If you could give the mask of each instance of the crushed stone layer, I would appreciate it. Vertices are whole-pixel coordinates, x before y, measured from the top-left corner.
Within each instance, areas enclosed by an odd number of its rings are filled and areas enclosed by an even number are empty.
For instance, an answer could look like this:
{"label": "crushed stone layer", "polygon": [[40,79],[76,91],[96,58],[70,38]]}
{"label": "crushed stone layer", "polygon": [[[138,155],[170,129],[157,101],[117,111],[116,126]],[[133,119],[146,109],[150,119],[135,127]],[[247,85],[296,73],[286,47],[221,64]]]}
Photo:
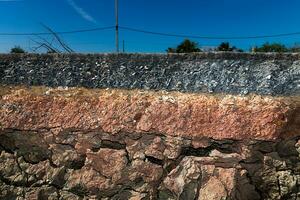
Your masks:
{"label": "crushed stone layer", "polygon": [[3,86],[0,90],[0,123],[1,129],[27,130],[54,129],[59,131],[64,130],[100,130],[114,135],[121,132],[132,133],[152,133],[170,136],[178,136],[186,138],[204,138],[241,140],[239,139],[272,140],[299,135],[300,125],[300,102],[298,97],[277,97],[253,95],[244,96],[230,95],[213,95],[173,92],[133,90],[68,88],[29,87],[11,87]]}
{"label": "crushed stone layer", "polygon": [[291,95],[300,94],[300,53],[287,53],[283,54],[275,53],[245,53],[219,52],[217,53],[164,54],[0,54],[0,84],[13,85],[42,86],[56,87],[61,86],[95,88],[109,88],[162,90],[188,92],[195,92],[241,94],[245,95],[252,93],[266,95]]}

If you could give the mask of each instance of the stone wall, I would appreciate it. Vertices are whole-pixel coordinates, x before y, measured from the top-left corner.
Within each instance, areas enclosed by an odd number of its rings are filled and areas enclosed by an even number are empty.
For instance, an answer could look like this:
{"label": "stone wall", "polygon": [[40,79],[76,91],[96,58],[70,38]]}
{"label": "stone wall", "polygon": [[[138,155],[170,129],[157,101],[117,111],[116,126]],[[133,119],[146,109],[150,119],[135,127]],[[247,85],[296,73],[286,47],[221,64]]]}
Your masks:
{"label": "stone wall", "polygon": [[221,54],[160,55],[115,54],[101,55],[0,55],[1,84],[0,89],[0,199],[129,199],[133,200],[148,199],[247,200],[270,199],[295,200],[300,199],[300,103],[299,92],[300,58],[298,54]]}

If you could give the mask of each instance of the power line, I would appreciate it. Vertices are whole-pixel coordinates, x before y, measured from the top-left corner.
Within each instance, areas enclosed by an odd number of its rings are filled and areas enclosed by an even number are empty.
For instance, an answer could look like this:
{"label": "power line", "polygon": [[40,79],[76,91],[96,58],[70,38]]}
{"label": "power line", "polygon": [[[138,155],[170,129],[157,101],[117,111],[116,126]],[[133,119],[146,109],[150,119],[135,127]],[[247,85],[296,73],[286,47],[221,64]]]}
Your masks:
{"label": "power line", "polygon": [[[300,32],[285,33],[268,35],[248,36],[234,36],[230,37],[218,36],[199,36],[193,35],[177,34],[169,33],[157,32],[139,29],[128,27],[122,26],[118,26],[118,28],[125,30],[142,33],[148,34],[165,36],[170,37],[190,38],[201,39],[259,39],[266,38],[283,37],[296,35],[300,35]],[[115,26],[108,26],[106,27],[102,27],[87,29],[83,29],[68,31],[64,31],[54,32],[57,34],[72,34],[76,33],[89,32],[114,29],[117,27]],[[50,35],[53,33],[47,32],[33,32],[29,33],[0,33],[0,36],[25,36],[44,35]]]}
{"label": "power line", "polygon": [[[103,27],[88,29],[83,29],[70,31],[66,31],[54,32],[57,34],[71,34],[75,33],[90,32],[96,31],[107,30],[115,28],[115,26],[109,26],[107,27]],[[39,32],[33,33],[34,32],[30,33],[0,33],[0,36],[26,36],[43,35],[51,35],[54,33],[46,32]]]}
{"label": "power line", "polygon": [[148,34],[165,36],[170,37],[190,38],[201,39],[241,39],[255,39],[268,38],[279,37],[296,35],[300,35],[300,32],[286,33],[277,34],[269,35],[251,36],[241,36],[227,37],[219,36],[221,37],[205,36],[186,35],[180,34],[176,34],[168,33],[156,32],[139,29],[129,27],[119,26],[120,29],[128,30],[130,31]]}

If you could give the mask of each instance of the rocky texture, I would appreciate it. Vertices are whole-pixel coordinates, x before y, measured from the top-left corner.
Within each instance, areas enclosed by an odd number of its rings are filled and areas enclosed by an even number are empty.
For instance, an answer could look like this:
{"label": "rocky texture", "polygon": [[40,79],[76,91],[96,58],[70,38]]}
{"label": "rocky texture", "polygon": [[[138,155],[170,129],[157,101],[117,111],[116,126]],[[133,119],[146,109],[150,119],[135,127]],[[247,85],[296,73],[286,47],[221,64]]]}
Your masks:
{"label": "rocky texture", "polygon": [[41,85],[54,87],[61,86],[78,86],[90,88],[112,88],[139,89],[170,90],[194,92],[218,92],[236,94],[246,94],[250,93],[278,95],[283,94],[300,94],[300,58],[299,54],[260,54],[238,53],[199,53],[197,54],[168,54],[95,54],[91,55],[71,54],[61,54],[39,55],[32,54],[16,55],[0,55],[0,84],[19,85]]}
{"label": "rocky texture", "polygon": [[[237,141],[232,140],[192,139],[144,133],[136,134],[120,133],[113,135],[100,131],[74,131],[70,130],[58,131],[54,129],[33,131],[7,130],[1,131],[0,138],[0,199],[186,199],[213,200],[230,199],[252,200],[257,199],[274,199],[295,200],[300,198],[300,153],[299,136],[278,142],[266,142],[249,140]],[[207,144],[201,147],[193,146],[194,141]]]}
{"label": "rocky texture", "polygon": [[[248,200],[264,199],[271,200],[300,200],[300,54],[265,54],[201,53],[197,54],[165,55],[117,54],[89,55],[69,54],[35,55],[31,54],[11,55],[0,55],[0,199],[57,199],[61,200],[68,199],[118,199],[144,200],[148,199],[217,200]],[[70,88],[70,86],[82,86],[86,88]],[[52,87],[27,87],[41,85]]]}
{"label": "rocky texture", "polygon": [[77,130],[101,130],[105,132],[115,134],[120,132],[135,133],[152,133],[190,138],[204,137],[216,139],[249,139],[272,140],[298,135],[300,130],[300,102],[298,97],[265,97],[254,95],[245,97],[229,95],[210,95],[181,93],[117,90],[90,90],[74,88],[62,88],[58,89],[38,87],[31,89],[16,89],[2,86],[3,94],[0,103],[0,121],[2,129],[32,130],[36,131],[42,129]]}
{"label": "rocky texture", "polygon": [[242,96],[191,94],[187,93],[114,90],[91,90],[75,88],[53,88],[35,87],[31,88],[17,87],[1,87],[0,116],[0,199],[163,199],[187,199],[210,200],[233,199],[240,200],[271,199],[294,200],[300,199],[300,121],[298,97]]}

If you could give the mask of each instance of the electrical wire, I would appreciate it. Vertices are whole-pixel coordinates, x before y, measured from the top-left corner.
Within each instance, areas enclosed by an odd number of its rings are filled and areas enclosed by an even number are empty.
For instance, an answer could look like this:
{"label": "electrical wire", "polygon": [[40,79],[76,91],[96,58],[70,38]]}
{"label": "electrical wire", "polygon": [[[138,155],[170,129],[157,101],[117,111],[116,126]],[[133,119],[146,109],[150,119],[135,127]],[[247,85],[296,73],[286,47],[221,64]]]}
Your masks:
{"label": "electrical wire", "polygon": [[[259,39],[266,38],[283,37],[296,35],[300,35],[300,32],[284,33],[268,35],[247,36],[232,36],[228,37],[222,36],[201,36],[193,35],[177,34],[169,33],[157,32],[140,29],[122,26],[119,26],[120,29],[136,32],[141,33],[171,37],[189,38],[200,39],[224,40],[229,39]],[[113,29],[116,27],[114,26],[108,26],[106,27],[102,27],[87,29],[83,29],[68,31],[64,31],[54,32],[59,35],[64,34],[73,34],[78,33],[89,32],[107,30]],[[0,33],[0,36],[28,36],[47,35],[51,35],[54,33],[46,32],[31,32],[27,33]]]}
{"label": "electrical wire", "polygon": [[251,36],[241,36],[227,37],[223,37],[205,36],[185,35],[181,34],[176,34],[168,33],[156,32],[139,29],[129,27],[119,26],[120,29],[136,32],[148,34],[165,36],[170,37],[190,38],[199,39],[218,39],[222,40],[229,39],[259,39],[266,38],[279,37],[296,35],[300,35],[300,32],[286,33],[277,34],[269,35]]}
{"label": "electrical wire", "polygon": [[[108,30],[116,27],[114,26],[110,26],[106,27],[102,27],[89,29],[84,29],[69,31],[65,31],[55,32],[55,33],[60,35],[63,34],[70,34],[86,32],[99,31],[104,30]],[[43,35],[51,35],[54,33],[46,32],[39,32],[33,33],[34,32],[30,33],[0,33],[0,36],[26,36]]]}

